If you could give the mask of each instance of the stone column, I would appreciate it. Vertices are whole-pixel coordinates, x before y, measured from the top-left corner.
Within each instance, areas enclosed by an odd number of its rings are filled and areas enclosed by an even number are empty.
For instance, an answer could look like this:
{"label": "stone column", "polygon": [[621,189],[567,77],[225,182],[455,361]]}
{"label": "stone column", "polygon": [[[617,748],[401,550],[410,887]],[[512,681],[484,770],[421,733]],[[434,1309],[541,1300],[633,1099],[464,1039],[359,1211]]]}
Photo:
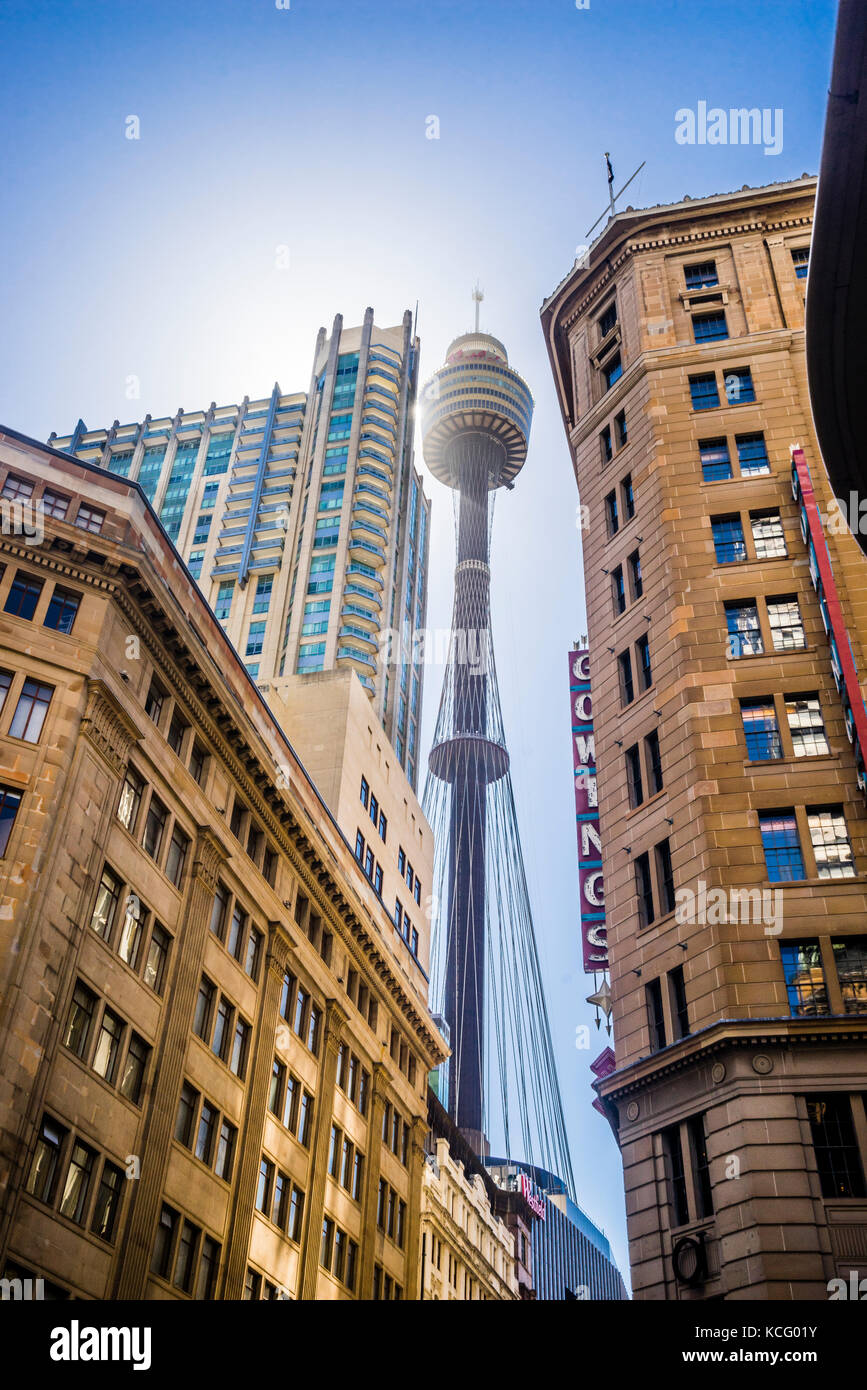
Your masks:
{"label": "stone column", "polygon": [[241,1126],[242,1140],[233,1182],[234,1186],[224,1269],[224,1280],[221,1298],[225,1300],[240,1300],[243,1294],[257,1183],[257,1175],[261,1158],[267,1103],[271,1074],[279,1000],[291,942],[281,933],[281,923],[272,920],[269,924],[269,944],[264,983],[259,1000],[253,1056],[249,1059],[248,1080]]}
{"label": "stone column", "polygon": [[313,1141],[311,1147],[310,1180],[306,1203],[305,1227],[301,1257],[301,1271],[298,1293],[299,1300],[315,1300],[317,1288],[327,1162],[337,1069],[338,1052],[343,1028],[348,1016],[334,998],[326,1001],[326,1011],[322,1054],[316,1100],[316,1112]]}
{"label": "stone column", "polygon": [[382,1127],[387,1097],[387,1070],[383,1064],[379,1063],[373,1066],[366,1164],[358,1289],[359,1300],[370,1300],[373,1295],[373,1275],[377,1226],[376,1222],[379,1182],[381,1174]]}
{"label": "stone column", "polygon": [[153,1240],[168,1163],[194,1005],[219,870],[226,857],[221,844],[207,827],[199,827],[187,900],[175,937],[176,960],[173,976],[168,989],[166,1011],[153,1068],[154,1084],[143,1133],[141,1176],[136,1182],[124,1237],[118,1253],[114,1291],[109,1296],[119,1300],[144,1298]]}

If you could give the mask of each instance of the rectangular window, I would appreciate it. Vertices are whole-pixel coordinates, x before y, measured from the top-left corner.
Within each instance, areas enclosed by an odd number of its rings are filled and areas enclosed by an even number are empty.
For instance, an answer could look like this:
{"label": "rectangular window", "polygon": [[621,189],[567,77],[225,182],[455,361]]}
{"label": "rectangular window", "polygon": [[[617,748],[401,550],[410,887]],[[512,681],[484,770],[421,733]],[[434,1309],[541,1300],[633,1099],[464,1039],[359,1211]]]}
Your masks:
{"label": "rectangular window", "polygon": [[159,1277],[168,1278],[171,1265],[173,1247],[179,1219],[178,1212],[164,1204],[162,1208],[158,1225],[151,1264],[151,1272]]}
{"label": "rectangular window", "polygon": [[818,941],[786,941],[779,944],[789,1006],[792,1017],[811,1017],[828,1014],[830,1010],[825,976],[820,947]]}
{"label": "rectangular window", "polygon": [[717,407],[720,403],[719,393],[715,373],[689,376],[689,385],[693,410],[697,411]]}
{"label": "rectangular window", "polygon": [[831,751],[824,725],[819,698],[814,694],[795,696],[786,698],[786,714],[796,757],[830,755]]}
{"label": "rectangular window", "polygon": [[726,438],[699,441],[699,449],[703,481],[718,481],[731,479],[733,475],[728,446]]}
{"label": "rectangular window", "polygon": [[653,796],[663,789],[663,775],[661,761],[659,735],[655,730],[645,737],[645,762],[647,770],[649,790],[649,795]]}
{"label": "rectangular window", "polygon": [[219,885],[214,897],[210,922],[210,931],[222,941],[225,929],[226,916],[228,904],[228,892],[223,886]]}
{"label": "rectangular window", "polygon": [[216,1014],[216,1019],[211,1047],[214,1055],[225,1061],[228,1054],[229,1045],[232,1033],[232,1026],[234,1010],[230,1002],[225,996],[221,996]]}
{"label": "rectangular window", "polygon": [[129,832],[134,832],[138,813],[144,788],[144,781],[132,767],[128,768],[118,804],[117,815],[120,821]]}
{"label": "rectangular window", "polygon": [[304,1194],[301,1189],[293,1185],[290,1200],[287,1234],[290,1240],[300,1243],[303,1217]]}
{"label": "rectangular window", "polygon": [[173,715],[167,736],[167,742],[174,752],[179,756],[181,755],[184,738],[189,727],[180,715],[176,713]]}
{"label": "rectangular window", "polygon": [[634,700],[634,688],[631,655],[628,650],[619,655],[618,661],[620,692],[622,705],[626,706]]}
{"label": "rectangular window", "polygon": [[5,480],[0,495],[5,499],[27,501],[32,495],[34,486],[33,482],[9,473]]}
{"label": "rectangular window", "polygon": [[640,754],[637,743],[626,750],[625,756],[629,805],[634,809],[641,805],[644,800]]}
{"label": "rectangular window", "polygon": [[636,856],[634,868],[638,906],[639,924],[641,928],[649,926],[655,919],[649,854],[646,852]]}
{"label": "rectangular window", "polygon": [[166,862],[165,871],[168,878],[176,887],[180,887],[191,843],[190,838],[175,824],[170,842]]}
{"label": "rectangular window", "polygon": [[75,525],[84,530],[96,534],[100,533],[105,517],[105,512],[84,503],[80,503],[75,520]]}
{"label": "rectangular window", "polygon": [[271,1207],[271,1195],[274,1171],[274,1165],[263,1156],[260,1163],[257,1185],[255,1204],[257,1210],[267,1216]]}
{"label": "rectangular window", "polygon": [[628,522],[635,516],[635,504],[633,487],[631,474],[627,474],[622,480],[620,484],[624,518]]}
{"label": "rectangular window", "polygon": [[695,340],[697,344],[725,339],[729,337],[725,315],[724,311],[715,311],[704,314],[697,314],[693,316],[693,327]]}
{"label": "rectangular window", "polygon": [[803,248],[793,248],[791,252],[795,274],[798,279],[806,279],[808,275],[809,260],[810,252],[809,247]]}
{"label": "rectangular window", "polygon": [[201,979],[194,1013],[193,1030],[196,1035],[205,1041],[209,1042],[216,989],[215,985],[204,974]]}
{"label": "rectangular window", "polygon": [[825,808],[808,809],[807,820],[819,878],[828,879],[842,879],[856,876],[856,870],[842,806]]}
{"label": "rectangular window", "polygon": [[182,1086],[179,1102],[174,1135],[176,1140],[188,1148],[192,1148],[193,1126],[199,1098],[199,1094],[191,1084],[185,1081]]}
{"label": "rectangular window", "polygon": [[49,602],[43,626],[67,635],[71,632],[80,603],[80,594],[56,586]]}
{"label": "rectangular window", "polygon": [[121,1094],[135,1105],[139,1105],[147,1067],[151,1052],[151,1048],[139,1034],[133,1032],[131,1038],[120,1079],[119,1088]]}
{"label": "rectangular window", "polygon": [[864,1198],[866,1194],[863,1168],[852,1116],[851,1102],[848,1096],[836,1093],[808,1096],[806,1102],[822,1194],[826,1198]]}
{"label": "rectangular window", "polygon": [[203,783],[207,757],[207,751],[204,747],[198,740],[194,740],[192,747],[189,764],[189,770],[194,780],[201,786]]}
{"label": "rectangular window", "polygon": [[97,1038],[92,1065],[94,1071],[109,1083],[114,1081],[121,1044],[125,1027],[122,1019],[106,1007],[103,1014]]}
{"label": "rectangular window", "polygon": [[735,436],[740,471],[743,476],[761,475],[770,473],[770,466],[764,434],[759,432]]}
{"label": "rectangular window", "polygon": [[59,1206],[60,1213],[77,1224],[82,1224],[84,1218],[96,1157],[95,1152],[79,1140],[75,1140]]}
{"label": "rectangular window", "polygon": [[124,1171],[106,1160],[103,1165],[100,1181],[96,1196],[91,1224],[91,1230],[97,1237],[110,1243],[112,1242],[121,1201],[125,1178]]}
{"label": "rectangular window", "polygon": [[219,1264],[220,1250],[220,1245],[209,1236],[203,1236],[196,1283],[195,1298],[200,1301],[213,1299],[214,1295]]}
{"label": "rectangular window", "polygon": [[680,1039],[689,1036],[690,1030],[683,966],[678,966],[668,972],[672,1015],[676,1038]]}
{"label": "rectangular window", "polygon": [[271,1215],[271,1219],[278,1228],[283,1230],[285,1226],[289,1183],[290,1181],[286,1175],[278,1170],[275,1176]]}
{"label": "rectangular window", "polygon": [[806,645],[806,637],[798,603],[794,597],[767,600],[768,616],[774,650],[792,650],[803,649]]}
{"label": "rectangular window", "polygon": [[597,320],[597,324],[600,341],[604,340],[617,324],[617,306],[615,300],[607,307]]}
{"label": "rectangular window", "polygon": [[9,591],[4,608],[4,612],[27,621],[32,620],[43,586],[43,581],[33,579],[20,571],[15,577]]}
{"label": "rectangular window", "polygon": [[75,987],[62,1043],[79,1058],[83,1058],[86,1051],[98,996],[79,980]]}
{"label": "rectangular window", "polygon": [[741,711],[747,749],[748,759],[761,761],[783,758],[782,744],[773,700],[768,699],[741,701]]}
{"label": "rectangular window", "polygon": [[311,1135],[313,1111],[313,1096],[305,1090],[301,1097],[299,1111],[298,1141],[305,1147],[309,1147]]}
{"label": "rectangular window", "polygon": [[637,549],[629,555],[628,560],[631,593],[634,601],[643,596],[643,581],[639,551]]}
{"label": "rectangular window", "polygon": [[724,380],[727,402],[731,404],[736,404],[754,402],[756,398],[751,371],[748,367],[736,369],[725,369]]}
{"label": "rectangular window", "polygon": [[612,434],[610,426],[606,426],[600,433],[600,445],[603,464],[609,462],[613,456]]}
{"label": "rectangular window", "polygon": [[711,518],[711,526],[717,564],[727,564],[745,560],[747,556],[746,546],[740,516],[736,515]]}
{"label": "rectangular window", "polygon": [[361,781],[360,798],[363,805],[367,808],[369,801],[369,784],[366,779],[362,776]]}
{"label": "rectangular window", "polygon": [[615,616],[618,616],[625,611],[627,602],[623,568],[621,564],[613,572],[611,578],[614,609]]}
{"label": "rectangular window", "polygon": [[143,981],[158,995],[162,994],[166,968],[171,939],[169,933],[159,924],[155,923],[152,930],[143,973]]}
{"label": "rectangular window", "polygon": [[0,858],[5,857],[9,841],[21,800],[21,793],[14,789],[0,785]]}
{"label": "rectangular window", "polygon": [[666,1045],[666,1037],[661,980],[656,978],[645,985],[645,991],[651,1050],[656,1051],[663,1049]]}
{"label": "rectangular window", "polygon": [[684,270],[686,288],[692,290],[713,287],[719,284],[715,260],[683,266]]}
{"label": "rectangular window", "polygon": [[842,940],[833,941],[832,946],[837,975],[846,1014],[867,1014],[867,937],[850,936]]}
{"label": "rectangular window", "polygon": [[168,814],[167,809],[157,797],[152,795],[148,809],[142,841],[142,847],[149,856],[155,860],[158,858]]}
{"label": "rectangular window", "polygon": [[653,679],[649,648],[649,638],[645,635],[638,639],[636,646],[636,650],[638,658],[640,686],[642,690],[648,690],[653,683]]}
{"label": "rectangular window", "polygon": [[796,881],[805,878],[805,870],[794,812],[760,813],[759,822],[768,877],[771,882]]}
{"label": "rectangular window", "polygon": [[725,610],[728,639],[728,651],[731,658],[738,659],[746,656],[761,655],[764,650],[756,602],[725,603]]}
{"label": "rectangular window", "polygon": [[151,683],[145,703],[145,713],[158,725],[164,704],[167,697],[165,691],[155,679]]}
{"label": "rectangular window", "polygon": [[53,687],[28,678],[24,684],[8,732],[10,737],[36,744],[39,740],[53,693]]}
{"label": "rectangular window", "polygon": [[195,1147],[195,1156],[201,1161],[210,1165],[212,1155],[217,1115],[213,1106],[207,1101],[203,1101],[201,1108]]}
{"label": "rectangular window", "polygon": [[677,1227],[687,1224],[689,1220],[686,1180],[683,1158],[680,1129],[679,1125],[675,1125],[662,1132],[662,1140],[672,1227]]}
{"label": "rectangular window", "polygon": [[607,533],[610,539],[616,534],[619,528],[619,518],[616,491],[611,491],[604,499]]}
{"label": "rectangular window", "polygon": [[49,1203],[53,1200],[63,1146],[69,1132],[49,1116],[44,1114],[26,1185],[27,1192],[42,1202]]}
{"label": "rectangular window", "polygon": [[602,374],[606,393],[623,376],[623,369],[620,351],[618,351],[608,358],[602,368]]}
{"label": "rectangular window", "polygon": [[626,414],[625,408],[617,414],[614,421],[617,438],[618,449],[625,446],[628,441],[628,436]]}
{"label": "rectangular window", "polygon": [[655,851],[661,911],[663,915],[674,911],[676,903],[670,843],[666,838],[655,846]]}
{"label": "rectangular window", "polygon": [[261,576],[257,579],[257,583],[252,610],[253,614],[268,613],[273,585],[274,574],[265,576]]}
{"label": "rectangular window", "polygon": [[786,543],[780,513],[775,511],[750,514],[752,531],[757,559],[781,558],[787,555]]}
{"label": "rectangular window", "polygon": [[690,1150],[694,1192],[696,1204],[696,1219],[701,1220],[711,1216],[714,1210],[705,1135],[704,1115],[692,1115],[687,1122],[687,1129]]}
{"label": "rectangular window", "polygon": [[91,920],[91,927],[103,940],[108,940],[112,930],[121,889],[120,879],[106,866],[103,872]]}

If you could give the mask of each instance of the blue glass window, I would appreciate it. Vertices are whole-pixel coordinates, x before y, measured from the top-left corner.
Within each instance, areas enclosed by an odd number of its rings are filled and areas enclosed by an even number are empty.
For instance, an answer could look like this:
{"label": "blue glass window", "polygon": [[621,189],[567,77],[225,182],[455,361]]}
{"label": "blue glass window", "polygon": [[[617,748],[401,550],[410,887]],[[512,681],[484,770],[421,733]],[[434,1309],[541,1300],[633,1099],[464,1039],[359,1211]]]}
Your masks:
{"label": "blue glass window", "polygon": [[764,649],[760,627],[757,607],[755,603],[727,603],[725,607],[729,650],[732,657],[739,658],[746,656],[762,654]]}
{"label": "blue glass window", "polygon": [[741,368],[739,369],[727,369],[724,374],[724,381],[727,400],[730,404],[736,404],[754,402],[756,397],[750,368]]}
{"label": "blue glass window", "polygon": [[211,435],[205,459],[204,471],[205,477],[225,473],[228,469],[234,437],[234,429],[221,433]]}
{"label": "blue glass window", "polygon": [[219,621],[223,622],[227,620],[230,614],[231,607],[234,590],[234,580],[221,582],[219,588],[215,608],[215,615]]}
{"label": "blue glass window", "polygon": [[623,370],[621,356],[619,352],[610,358],[603,367],[603,376],[606,391],[610,389],[623,375]]}
{"label": "blue glass window", "polygon": [[760,814],[759,820],[768,877],[771,882],[796,881],[805,877],[804,863],[799,840],[794,812]]}
{"label": "blue glass window", "polygon": [[809,248],[794,248],[791,253],[796,276],[799,279],[806,279],[808,274],[810,252]]}
{"label": "blue glass window", "polygon": [[768,699],[741,701],[741,709],[748,756],[750,760],[761,760],[780,759],[783,755],[782,745],[773,701]]}
{"label": "blue glass window", "polygon": [[145,449],[137,480],[150,502],[152,502],[155,494],[166,453],[167,445],[159,445]]}
{"label": "blue glass window", "polygon": [[261,654],[264,643],[264,637],[267,624],[267,620],[251,622],[249,628],[245,655],[252,656]]}
{"label": "blue glass window", "polygon": [[210,531],[213,513],[206,513],[200,515],[197,520],[195,532],[193,537],[192,544],[197,546],[206,544]]}
{"label": "blue glass window", "polygon": [[728,330],[724,312],[718,311],[712,313],[693,316],[693,322],[694,334],[696,343],[715,341],[728,338]]}
{"label": "blue glass window", "polygon": [[787,994],[792,1017],[810,1017],[829,1013],[830,1009],[820,947],[817,941],[780,942],[780,948]]}
{"label": "blue glass window", "polygon": [[715,373],[689,377],[689,383],[693,410],[702,410],[719,406],[720,400]]}
{"label": "blue glass window", "polygon": [[754,433],[736,436],[736,443],[740,468],[742,475],[766,474],[770,472],[770,468],[766,444],[763,433]]}
{"label": "blue glass window", "polygon": [[684,266],[686,289],[696,289],[712,287],[718,284],[718,276],[715,261],[709,261]]}
{"label": "blue glass window", "polygon": [[727,442],[724,438],[699,442],[699,448],[702,467],[703,481],[715,481],[729,479],[733,476]]}
{"label": "blue glass window", "polygon": [[253,614],[268,613],[273,584],[274,574],[264,576],[260,576],[257,581],[257,585],[252,610]]}
{"label": "blue glass window", "polygon": [[717,563],[722,564],[732,563],[746,559],[747,555],[741,520],[738,515],[712,518],[711,523]]}

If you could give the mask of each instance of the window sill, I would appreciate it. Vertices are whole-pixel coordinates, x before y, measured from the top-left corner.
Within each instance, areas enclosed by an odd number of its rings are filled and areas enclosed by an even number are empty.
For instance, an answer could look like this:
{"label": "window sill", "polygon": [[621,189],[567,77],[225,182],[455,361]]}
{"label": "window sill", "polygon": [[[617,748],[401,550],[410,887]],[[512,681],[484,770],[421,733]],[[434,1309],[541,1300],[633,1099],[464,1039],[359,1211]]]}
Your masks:
{"label": "window sill", "polygon": [[791,656],[801,656],[815,654],[819,649],[814,645],[806,645],[798,648],[773,649],[759,653],[751,653],[736,657],[728,654],[726,660],[736,664],[744,661],[761,660],[769,658],[777,658]]}
{"label": "window sill", "polygon": [[640,813],[645,811],[663,798],[666,790],[663,788],[631,809],[624,818],[627,822]]}

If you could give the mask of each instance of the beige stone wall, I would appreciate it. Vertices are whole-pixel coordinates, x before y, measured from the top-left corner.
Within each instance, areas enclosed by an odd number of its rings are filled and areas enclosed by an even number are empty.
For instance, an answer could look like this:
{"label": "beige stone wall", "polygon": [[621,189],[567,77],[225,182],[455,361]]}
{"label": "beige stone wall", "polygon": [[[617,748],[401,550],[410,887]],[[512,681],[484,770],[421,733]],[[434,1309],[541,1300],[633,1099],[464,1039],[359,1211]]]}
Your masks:
{"label": "beige stone wall", "polygon": [[[5,1057],[0,1094],[0,1264],[27,1269],[79,1297],[188,1297],[173,1279],[150,1271],[160,1212],[165,1202],[196,1229],[196,1263],[206,1235],[220,1247],[212,1297],[241,1298],[249,1275],[292,1298],[371,1298],[376,1264],[388,1269],[407,1297],[416,1296],[426,1076],[444,1053],[418,985],[406,968],[387,912],[372,896],[353,856],[193,585],[183,576],[158,528],[124,483],[0,434],[0,489],[9,470],[69,496],[68,520],[48,521],[43,545],[4,534],[0,611],[19,572],[44,580],[33,618],[1,613],[2,665],[14,681],[0,720],[4,786],[20,790],[23,798],[0,869],[3,912],[0,927],[0,1049]],[[230,1181],[174,1136],[181,1084],[186,1081],[210,1106],[237,1130]],[[262,1158],[304,1192],[304,1220],[297,1240],[254,1204]],[[313,1097],[312,1121],[305,1145],[268,1108],[274,1059]],[[256,964],[208,929],[219,885],[262,935]],[[39,742],[11,738],[8,725],[25,676],[54,687]],[[25,1190],[44,1114],[66,1130],[54,1190],[32,1195]],[[112,1240],[91,1229],[105,1161],[128,1170]],[[217,1000],[249,1025],[245,1066],[234,1068],[213,1050]],[[76,1139],[94,1155],[85,1208],[72,1217],[58,1211]],[[354,1288],[319,1263],[324,1220],[357,1245]],[[332,1124],[364,1157],[360,1187],[354,1197],[328,1169]],[[84,1055],[64,1045],[73,991],[79,981],[97,997]],[[91,926],[100,878],[107,864],[122,887],[121,906],[105,941]],[[302,1035],[279,1012],[285,972],[321,1014],[313,1048],[306,1046],[310,1003],[302,1011]],[[106,1080],[95,1068],[97,1032],[108,1006],[123,1030],[116,1073]],[[42,625],[56,583],[80,595],[80,608],[68,636]],[[143,907],[144,934],[137,959],[127,962],[120,952],[123,906],[132,892]],[[133,1030],[150,1050],[138,1101],[120,1090]],[[401,1243],[376,1226],[380,1177],[405,1207]],[[155,924],[172,938],[162,987],[152,988],[145,976],[146,955]],[[143,798],[129,830],[117,817],[121,788],[130,767],[142,778]],[[152,796],[166,811],[161,849],[154,859],[141,845]],[[191,1026],[203,974],[216,992],[206,1040]],[[177,887],[168,875],[167,847],[177,825],[190,840]],[[100,534],[85,533],[73,524],[80,497],[107,512]],[[164,692],[157,721],[144,708],[155,676]],[[363,1069],[367,1086],[365,1113],[349,1093]],[[194,739],[206,752],[198,781],[190,769]],[[177,717],[187,726],[175,750],[168,739]]]}
{"label": "beige stone wall", "polygon": [[[791,249],[808,246],[815,181],[806,181],[622,216],[602,237],[587,270],[573,273],[543,310],[555,372],[567,366],[561,396],[587,528],[583,537],[617,1073],[601,1087],[620,1123],[635,1294],[640,1297],[814,1297],[836,1272],[831,1207],[821,1200],[803,1096],[824,1089],[850,1095],[866,1162],[864,1016],[843,1019],[824,1035],[791,1018],[780,956],[780,940],[818,939],[824,952],[831,1013],[843,1016],[843,1001],[831,962],[831,941],[864,933],[867,916],[867,821],[791,488],[790,445],[803,445],[821,506],[830,495],[811,422],[804,358],[804,284],[795,274]],[[715,1215],[696,1227],[706,1231],[714,1276],[695,1293],[673,1279],[671,1210],[661,1148],[661,1130],[703,1113]],[[675,888],[779,890],[781,928],[763,920],[686,921],[660,906],[662,887],[654,846],[669,841]],[[866,669],[867,562],[851,535],[828,538],[857,666]],[[806,808],[842,805],[858,873],[849,880],[819,879],[807,832]],[[759,825],[760,812],[796,808],[805,865],[803,881],[769,885]],[[817,692],[831,749],[829,756],[795,758],[786,736],[784,697]],[[739,701],[774,696],[785,742],[783,760],[748,761]],[[734,659],[728,649],[724,604],[748,600],[758,604],[765,653]],[[599,316],[615,295],[624,375],[606,392],[594,363]],[[774,652],[765,604],[795,595],[807,635],[804,649]],[[665,786],[649,796],[647,755],[642,751],[643,804],[630,808],[625,753],[657,733]],[[740,515],[749,553],[744,561],[720,565],[715,558],[711,517]],[[759,560],[750,539],[751,513],[780,513],[788,555]],[[703,294],[727,315],[728,339],[697,345],[691,328]],[[725,438],[733,464],[732,480],[703,482],[699,442]],[[764,433],[771,473],[739,477],[736,437]],[[611,576],[639,551],[644,592],[616,613]],[[649,852],[657,919],[640,927],[634,861]],[[650,1029],[646,985],[661,979],[667,1048],[661,1057]],[[867,1258],[867,1203],[848,1199],[851,1258]],[[700,412],[692,407],[689,377],[715,372],[722,404]],[[668,974],[683,968],[691,1037],[679,1041]],[[756,401],[727,401],[724,376],[744,366],[751,369]],[[687,291],[684,266],[715,261],[719,285]],[[622,708],[617,656],[631,650],[637,698]],[[757,1021],[772,1019],[768,1072],[757,1075],[749,1064],[750,1049],[763,1053]],[[654,679],[646,692],[638,683],[635,643],[647,635]],[[609,535],[605,498],[616,491],[621,525]],[[636,515],[623,515],[622,482],[631,476]],[[618,447],[615,419],[625,409],[629,438]],[[606,463],[599,435],[611,426],[614,454]],[[726,1178],[727,1154],[741,1164],[737,1181]],[[716,1048],[725,1076],[724,1084],[711,1078]]]}
{"label": "beige stone wall", "polygon": [[422,1297],[427,1300],[458,1301],[481,1299],[507,1301],[519,1298],[515,1259],[515,1239],[504,1221],[493,1214],[483,1181],[477,1174],[469,1178],[461,1161],[451,1158],[447,1139],[436,1138],[435,1153],[428,1156],[423,1173],[421,1230],[424,1243],[424,1280]]}

